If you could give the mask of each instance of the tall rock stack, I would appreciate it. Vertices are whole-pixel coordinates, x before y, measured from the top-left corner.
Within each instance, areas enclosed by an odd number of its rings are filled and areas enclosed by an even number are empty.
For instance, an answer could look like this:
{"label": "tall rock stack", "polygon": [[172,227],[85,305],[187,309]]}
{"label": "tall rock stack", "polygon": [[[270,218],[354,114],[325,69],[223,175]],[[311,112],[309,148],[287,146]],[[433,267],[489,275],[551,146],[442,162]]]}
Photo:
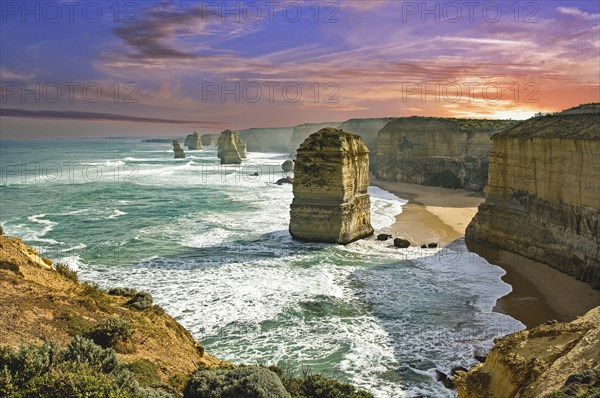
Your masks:
{"label": "tall rock stack", "polygon": [[359,136],[331,128],[324,128],[308,137],[298,148],[295,163],[295,176],[293,186],[294,197],[291,207],[290,233],[295,240],[312,241],[346,244],[371,235],[373,231],[370,221],[370,198],[367,192],[369,181],[369,165],[368,150]]}
{"label": "tall rock stack", "polygon": [[184,151],[180,145],[179,141],[175,139],[171,141],[173,142],[172,143],[174,152],[174,158],[178,159],[181,158],[185,158],[185,154]]}
{"label": "tall rock stack", "polygon": [[193,134],[187,135],[184,144],[189,150],[196,150],[203,149],[203,145],[201,141],[200,137],[196,131],[194,131]]}
{"label": "tall rock stack", "polygon": [[242,139],[234,132],[230,130],[227,130],[222,132],[218,140],[218,156],[221,160],[221,164],[241,164],[241,159],[247,157],[246,146]]}
{"label": "tall rock stack", "polygon": [[600,104],[595,104],[597,113],[593,113],[593,103],[576,109],[582,114],[568,112],[529,119],[512,128],[493,136],[493,146],[490,156],[489,176],[486,188],[486,199],[465,232],[468,247],[485,255],[485,245],[499,248],[525,256],[546,264],[589,283],[596,288],[600,288],[600,184]]}

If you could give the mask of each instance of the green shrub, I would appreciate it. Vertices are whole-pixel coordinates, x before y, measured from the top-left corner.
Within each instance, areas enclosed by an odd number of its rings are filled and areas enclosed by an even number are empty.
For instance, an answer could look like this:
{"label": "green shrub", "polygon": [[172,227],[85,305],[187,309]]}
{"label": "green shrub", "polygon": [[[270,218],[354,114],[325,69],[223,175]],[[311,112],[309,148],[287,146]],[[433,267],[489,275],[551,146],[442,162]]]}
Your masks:
{"label": "green shrub", "polygon": [[126,297],[131,297],[135,296],[138,292],[136,289],[124,287],[118,287],[116,288],[112,288],[108,290],[108,294],[111,295]]}
{"label": "green shrub", "polygon": [[151,386],[159,382],[160,382],[159,371],[159,366],[156,364],[146,359],[141,359],[127,364],[128,369],[129,369],[135,374],[135,378],[141,386]]}
{"label": "green shrub", "polygon": [[185,398],[290,398],[290,394],[286,390],[277,375],[266,368],[258,366],[247,366],[249,367],[231,368],[199,369],[192,377],[186,386],[183,393]]}
{"label": "green shrub", "polygon": [[152,307],[153,303],[153,298],[149,293],[145,292],[138,292],[127,302],[127,306],[128,305],[139,310],[147,309]]}
{"label": "green shrub", "polygon": [[356,389],[353,385],[341,382],[333,378],[325,376],[321,374],[314,374],[307,368],[303,369],[301,376],[297,376],[290,371],[286,371],[278,367],[272,366],[268,368],[280,377],[284,386],[293,398],[373,398],[373,395],[365,391]]}
{"label": "green shrub", "polygon": [[97,344],[105,348],[113,347],[118,343],[126,342],[133,333],[133,329],[127,320],[115,317],[109,317],[104,320],[104,322],[88,333],[88,336]]}
{"label": "green shrub", "polygon": [[73,270],[72,270],[66,265],[62,263],[55,263],[54,265],[54,269],[62,276],[69,280],[77,282],[78,280],[77,272]]}
{"label": "green shrub", "polygon": [[5,348],[0,349],[0,396],[15,398],[35,397],[40,398],[71,397],[124,398],[142,397],[138,385],[133,376],[117,358],[113,350],[101,348],[89,340],[81,337],[75,337],[67,348],[61,350],[57,345],[46,343],[39,347],[31,345],[21,347],[18,351]]}

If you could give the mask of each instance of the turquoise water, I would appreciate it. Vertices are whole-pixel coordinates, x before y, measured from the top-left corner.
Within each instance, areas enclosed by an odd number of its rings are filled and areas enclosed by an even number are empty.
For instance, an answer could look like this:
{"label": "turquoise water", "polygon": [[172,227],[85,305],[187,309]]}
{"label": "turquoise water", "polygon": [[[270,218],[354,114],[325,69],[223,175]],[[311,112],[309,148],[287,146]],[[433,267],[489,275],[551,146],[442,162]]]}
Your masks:
{"label": "turquoise water", "polygon": [[[103,287],[128,286],[147,291],[217,357],[240,363],[273,363],[298,369],[309,365],[370,390],[378,397],[452,397],[456,394],[435,381],[435,368],[448,373],[453,366],[468,366],[474,363],[473,353],[491,346],[492,338],[524,328],[517,320],[491,311],[496,300],[511,290],[500,278],[504,271],[467,250],[462,239],[443,249],[394,249],[390,243],[367,239],[345,246],[293,242],[287,230],[292,193],[290,184],[279,186],[272,183],[283,176],[279,165],[288,158],[285,154],[251,153],[242,166],[219,166],[215,148],[187,152],[188,158],[174,160],[170,144],[142,143],[137,139],[100,139],[92,140],[32,142],[2,142],[0,148],[2,178],[0,190],[1,222],[6,234],[22,237],[49,257],[77,269],[82,279],[96,282]],[[380,189],[371,186],[373,224],[377,231],[392,223],[406,201]]]}

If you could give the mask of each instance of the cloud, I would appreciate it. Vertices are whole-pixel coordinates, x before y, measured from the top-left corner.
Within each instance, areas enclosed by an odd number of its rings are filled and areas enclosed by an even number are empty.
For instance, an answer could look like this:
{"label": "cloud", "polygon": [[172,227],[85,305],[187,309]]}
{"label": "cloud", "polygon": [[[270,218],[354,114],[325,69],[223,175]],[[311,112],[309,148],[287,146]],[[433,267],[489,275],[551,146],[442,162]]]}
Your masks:
{"label": "cloud", "polygon": [[149,123],[172,124],[189,124],[209,126],[221,125],[221,122],[209,121],[167,119],[161,118],[139,117],[107,113],[72,111],[58,111],[36,110],[30,110],[6,108],[0,108],[0,117],[9,117],[35,119],[51,119],[74,120],[101,121],[115,121],[126,122]]}
{"label": "cloud", "polygon": [[36,75],[32,73],[26,73],[14,71],[12,71],[6,68],[0,68],[0,78],[1,80],[24,81],[28,81],[34,78]]}
{"label": "cloud", "polygon": [[129,54],[138,57],[164,59],[188,59],[197,57],[197,55],[178,50],[171,42],[178,32],[187,29],[202,27],[202,23],[206,21],[207,17],[204,7],[199,6],[182,9],[175,9],[168,6],[159,5],[159,6],[148,9],[146,16],[135,23],[115,28],[114,33],[128,45],[136,50],[137,54]]}
{"label": "cloud", "polygon": [[588,20],[599,20],[600,18],[600,14],[591,14],[587,12],[581,10],[575,7],[558,7],[557,9],[561,14],[579,17]]}

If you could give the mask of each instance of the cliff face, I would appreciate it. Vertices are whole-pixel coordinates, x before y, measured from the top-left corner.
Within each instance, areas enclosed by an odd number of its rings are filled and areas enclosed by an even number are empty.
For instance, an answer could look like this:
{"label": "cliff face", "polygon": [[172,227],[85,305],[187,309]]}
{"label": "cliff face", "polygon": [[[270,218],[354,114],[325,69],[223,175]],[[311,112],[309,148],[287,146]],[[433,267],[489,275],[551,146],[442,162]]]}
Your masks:
{"label": "cliff face", "polygon": [[184,144],[189,150],[194,150],[203,149],[203,146],[200,137],[196,131],[194,131],[193,134],[187,135]]}
{"label": "cliff face", "polygon": [[179,142],[179,141],[174,139],[172,142],[174,154],[174,158],[185,158],[185,154]]}
{"label": "cliff face", "polygon": [[324,128],[330,127],[333,128],[337,128],[339,122],[325,122],[323,123],[307,123],[303,124],[293,127],[291,137],[289,143],[289,152],[291,157],[294,157],[298,148],[305,140],[308,136]]}
{"label": "cliff face", "polygon": [[298,149],[295,163],[293,188],[294,198],[291,207],[290,233],[295,239],[345,244],[372,234],[373,229],[370,223],[370,200],[367,190],[369,183],[368,166],[369,168],[368,150],[359,136],[331,128],[325,128],[309,136]]}
{"label": "cliff face", "polygon": [[[478,365],[467,373],[462,372],[454,379],[459,398],[549,398],[550,393],[555,397],[578,396],[576,397],[591,396],[600,391],[600,307],[596,307],[580,318],[570,323],[548,323],[529,330],[522,331],[496,340],[495,345],[483,364]],[[559,395],[570,390],[568,395]]]}
{"label": "cliff face", "polygon": [[239,136],[244,140],[247,145],[248,150],[252,152],[276,152],[285,153],[289,152],[289,144],[292,134],[293,128],[289,127],[285,128],[254,128],[238,131]]}
{"label": "cliff face", "polygon": [[241,159],[247,157],[246,146],[243,140],[234,132],[230,130],[226,130],[221,133],[218,142],[218,156],[221,160],[221,164],[241,164]]}
{"label": "cliff face", "polygon": [[219,134],[204,134],[199,138],[201,138],[201,142],[203,146],[214,146],[218,145]]}
{"label": "cliff face", "polygon": [[377,148],[378,132],[390,122],[396,119],[394,118],[373,118],[369,119],[351,119],[342,123],[337,127],[340,129],[361,136],[365,145],[366,145],[369,150],[370,169],[374,171],[376,170],[377,158]]}
{"label": "cliff face", "polygon": [[488,154],[491,148],[491,135],[514,124],[510,121],[429,118],[423,117],[396,118],[379,131],[377,143],[377,164],[376,171],[377,177],[383,180],[399,181],[450,188],[461,188],[473,191],[481,191],[486,183],[488,164]]}
{"label": "cliff face", "polygon": [[467,245],[477,242],[494,246],[532,258],[600,288],[600,225],[600,116],[548,116],[531,119],[493,137],[493,147],[490,157],[489,179],[486,189],[486,198],[466,231]]}

